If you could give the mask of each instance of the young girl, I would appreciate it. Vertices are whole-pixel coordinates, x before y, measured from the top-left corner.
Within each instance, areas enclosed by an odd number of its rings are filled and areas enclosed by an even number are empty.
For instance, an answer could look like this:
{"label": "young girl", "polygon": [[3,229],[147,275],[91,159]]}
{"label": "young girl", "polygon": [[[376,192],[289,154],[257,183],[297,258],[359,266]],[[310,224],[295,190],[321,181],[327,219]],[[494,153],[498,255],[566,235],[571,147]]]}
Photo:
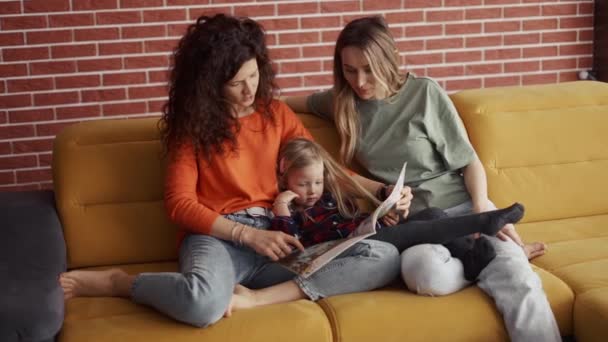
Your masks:
{"label": "young girl", "polygon": [[[298,237],[304,247],[330,240],[346,238],[368,215],[360,213],[357,203],[357,198],[365,198],[378,205],[379,201],[360,185],[339,166],[324,149],[314,142],[303,138],[296,138],[288,142],[282,147],[279,155],[278,176],[281,193],[277,196],[273,205],[274,217],[271,228]],[[484,237],[474,240],[464,237],[471,234],[480,233],[494,236],[505,224],[518,222],[523,216],[524,208],[519,203],[505,209],[457,217],[447,217],[442,210],[435,208],[428,208],[394,226],[387,226],[386,221],[377,225],[378,233],[370,238],[392,243],[400,252],[411,246],[426,243],[450,243],[446,245],[452,254],[462,260],[467,279],[474,280],[481,271],[495,256],[494,250]]]}

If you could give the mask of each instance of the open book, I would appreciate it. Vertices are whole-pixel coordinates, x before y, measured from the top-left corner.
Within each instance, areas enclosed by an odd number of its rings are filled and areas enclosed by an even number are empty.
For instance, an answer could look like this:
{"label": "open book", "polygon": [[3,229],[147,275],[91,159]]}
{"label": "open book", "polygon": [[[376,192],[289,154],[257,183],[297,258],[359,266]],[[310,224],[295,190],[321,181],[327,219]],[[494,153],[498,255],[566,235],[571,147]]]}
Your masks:
{"label": "open book", "polygon": [[314,273],[354,244],[376,233],[376,226],[377,220],[387,214],[390,209],[399,201],[404,184],[406,161],[402,168],[398,179],[391,193],[384,202],[379,205],[370,216],[360,223],[358,227],[346,238],[342,239],[329,241],[310,246],[303,251],[297,251],[286,257],[278,261],[278,263],[305,278]]}

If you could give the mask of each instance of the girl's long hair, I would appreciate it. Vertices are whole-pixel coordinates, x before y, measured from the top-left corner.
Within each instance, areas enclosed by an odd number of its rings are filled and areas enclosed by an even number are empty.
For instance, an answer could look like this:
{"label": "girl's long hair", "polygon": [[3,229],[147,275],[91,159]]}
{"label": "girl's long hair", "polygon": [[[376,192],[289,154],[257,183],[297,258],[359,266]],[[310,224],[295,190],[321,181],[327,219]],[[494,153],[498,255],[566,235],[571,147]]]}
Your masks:
{"label": "girl's long hair", "polygon": [[355,47],[361,50],[368,61],[376,86],[380,86],[385,90],[389,97],[397,93],[405,81],[404,77],[399,71],[399,54],[389,29],[383,18],[379,16],[374,16],[356,19],[347,24],[341,32],[337,40],[334,53],[333,76],[334,81],[333,92],[333,109],[336,128],[341,139],[340,156],[341,161],[347,165],[352,161],[360,131],[359,115],[356,110],[356,94],[347,81],[343,71],[342,50],[346,47]]}
{"label": "girl's long hair", "polygon": [[324,191],[330,192],[336,200],[338,209],[341,215],[346,218],[353,218],[359,214],[359,207],[357,203],[357,199],[367,199],[377,205],[380,203],[374,196],[357,182],[344,170],[342,166],[331,157],[328,152],[316,143],[310,140],[302,138],[296,138],[289,141],[282,146],[279,154],[278,177],[280,189],[282,191],[286,190],[287,177],[291,171],[306,167],[317,162],[322,162],[324,167]]}
{"label": "girl's long hair", "polygon": [[210,17],[202,16],[189,26],[174,52],[174,61],[170,76],[168,101],[164,106],[159,126],[165,153],[180,144],[191,143],[198,154],[208,161],[213,153],[223,154],[227,149],[234,152],[238,149],[236,136],[240,128],[238,119],[233,112],[232,107],[225,98],[223,89],[227,82],[233,78],[245,62],[255,58],[257,62],[259,73],[259,83],[255,97],[254,107],[263,115],[265,122],[274,122],[270,107],[276,88],[273,71],[265,42],[265,35],[261,26],[251,19],[233,17],[221,14]]}

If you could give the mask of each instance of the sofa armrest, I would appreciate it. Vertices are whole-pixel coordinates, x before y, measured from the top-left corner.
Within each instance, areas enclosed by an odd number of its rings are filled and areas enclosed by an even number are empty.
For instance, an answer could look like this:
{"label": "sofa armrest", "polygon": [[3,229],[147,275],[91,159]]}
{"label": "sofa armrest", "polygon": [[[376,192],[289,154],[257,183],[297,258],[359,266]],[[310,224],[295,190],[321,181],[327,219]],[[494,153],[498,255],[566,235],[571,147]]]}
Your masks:
{"label": "sofa armrest", "polygon": [[55,209],[53,191],[29,191],[27,192],[0,192],[0,341],[52,341],[62,326],[64,311],[63,293],[58,281],[58,275],[66,270],[66,252],[61,225]]}

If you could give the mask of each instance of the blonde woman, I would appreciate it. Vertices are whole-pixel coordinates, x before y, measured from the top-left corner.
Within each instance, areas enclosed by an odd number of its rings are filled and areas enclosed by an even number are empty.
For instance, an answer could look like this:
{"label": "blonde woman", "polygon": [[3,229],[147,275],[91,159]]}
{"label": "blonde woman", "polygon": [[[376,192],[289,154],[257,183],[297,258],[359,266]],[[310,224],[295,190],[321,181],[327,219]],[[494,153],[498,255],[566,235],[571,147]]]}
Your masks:
{"label": "blonde woman", "polygon": [[[381,17],[367,17],[352,21],[341,31],[336,44],[334,58],[334,84],[332,89],[305,97],[286,98],[287,102],[296,112],[312,112],[334,122],[341,139],[340,157],[347,166],[354,158],[368,171],[374,180],[358,176],[359,182],[372,193],[384,193],[385,184],[393,184],[404,161],[408,162],[406,178],[414,196],[408,212],[414,214],[430,207],[439,207],[452,216],[489,211],[495,208],[488,198],[485,172],[469,140],[455,108],[444,90],[433,79],[400,73],[398,51],[386,23]],[[494,299],[504,318],[511,341],[560,341],[559,331],[538,277],[529,266],[528,259],[543,254],[545,247],[542,243],[524,245],[512,224],[508,224],[494,237],[488,237],[497,255],[479,275],[477,285]],[[403,253],[404,279],[411,290],[427,295],[445,295],[459,290],[469,284],[464,278],[461,264],[454,259],[447,263],[442,260],[451,255],[446,248],[438,245],[423,245],[410,248]]]}

